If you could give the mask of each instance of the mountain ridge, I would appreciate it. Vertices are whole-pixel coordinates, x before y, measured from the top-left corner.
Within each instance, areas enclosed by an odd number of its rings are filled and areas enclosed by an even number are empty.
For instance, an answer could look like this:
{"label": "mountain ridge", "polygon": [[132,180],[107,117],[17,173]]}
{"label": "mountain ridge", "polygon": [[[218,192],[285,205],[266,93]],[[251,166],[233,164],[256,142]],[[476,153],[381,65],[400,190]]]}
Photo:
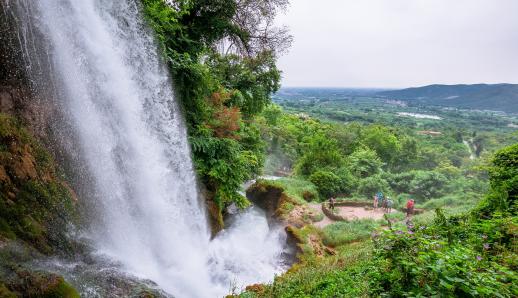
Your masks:
{"label": "mountain ridge", "polygon": [[499,83],[501,84],[462,84],[448,85],[436,84],[419,87],[415,87],[403,89],[382,91],[375,94],[381,97],[402,100],[419,104],[446,106],[461,108],[502,111],[512,113],[518,113],[518,84]]}

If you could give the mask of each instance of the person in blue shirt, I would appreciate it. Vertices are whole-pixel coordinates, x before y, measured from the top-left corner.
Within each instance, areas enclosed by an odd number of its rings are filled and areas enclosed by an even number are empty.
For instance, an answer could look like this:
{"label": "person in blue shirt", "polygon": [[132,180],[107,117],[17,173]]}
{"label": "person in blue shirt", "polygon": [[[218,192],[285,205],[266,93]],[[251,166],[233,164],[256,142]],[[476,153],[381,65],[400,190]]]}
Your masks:
{"label": "person in blue shirt", "polygon": [[384,207],[383,206],[383,201],[384,199],[383,194],[381,191],[376,194],[376,195],[378,199],[378,206]]}

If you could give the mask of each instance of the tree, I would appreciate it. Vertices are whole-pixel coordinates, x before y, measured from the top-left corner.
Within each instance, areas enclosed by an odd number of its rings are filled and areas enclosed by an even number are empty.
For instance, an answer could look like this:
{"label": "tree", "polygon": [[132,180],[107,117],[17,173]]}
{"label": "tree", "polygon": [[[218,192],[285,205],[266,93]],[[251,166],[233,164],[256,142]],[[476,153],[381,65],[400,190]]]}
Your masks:
{"label": "tree", "polygon": [[377,155],[375,151],[368,148],[360,148],[347,157],[346,162],[347,166],[354,175],[359,178],[365,178],[376,174],[380,171],[383,164],[381,160]]}
{"label": "tree", "polygon": [[316,186],[319,193],[323,198],[328,198],[334,196],[340,192],[340,185],[341,181],[340,177],[329,171],[325,171],[319,170],[312,174],[308,179]]}
{"label": "tree", "polygon": [[445,192],[445,188],[448,182],[448,178],[440,172],[434,171],[413,170],[413,171],[404,172],[399,174],[387,175],[389,183],[393,190],[400,193],[407,193],[412,195],[421,200],[426,200],[440,196]]}
{"label": "tree", "polygon": [[235,55],[229,55],[223,56],[214,52],[207,61],[208,65],[224,87],[229,90],[233,90],[232,96],[228,102],[228,105],[237,107],[242,111],[244,116],[248,118],[261,112],[265,106],[269,105],[271,95],[280,88],[280,72],[277,68],[275,58],[271,52],[263,52],[254,57],[242,57]]}
{"label": "tree", "polygon": [[282,114],[282,110],[281,107],[275,104],[270,104],[263,110],[262,114],[266,120],[266,124],[270,126],[276,126],[278,123],[278,121]]}
{"label": "tree", "polygon": [[388,192],[390,189],[389,185],[387,181],[383,179],[381,175],[374,175],[361,180],[360,181],[357,192],[361,195],[370,198],[375,194],[380,191],[384,192]]}
{"label": "tree", "polygon": [[409,193],[415,195],[416,198],[423,200],[427,200],[433,198],[439,197],[440,195],[444,194],[446,185],[448,180],[443,174],[433,171],[413,171],[414,176],[409,186]]}
{"label": "tree", "polygon": [[350,171],[347,167],[342,167],[333,172],[340,178],[339,187],[339,192],[342,194],[350,194],[354,192],[356,187],[357,181],[358,181]]}
{"label": "tree", "polygon": [[[241,206],[246,206],[246,199],[238,193],[242,183],[260,172],[264,158],[264,143],[261,139],[259,130],[254,122],[255,116],[270,103],[270,96],[279,89],[280,73],[276,66],[277,56],[289,46],[291,39],[286,29],[272,27],[276,13],[287,5],[287,0],[141,0],[147,20],[155,32],[165,60],[168,64],[184,111],[195,165],[200,180],[206,187],[208,200],[217,205],[219,215],[224,206],[234,202]],[[228,50],[222,50],[222,45],[230,41]]]}
{"label": "tree", "polygon": [[385,162],[388,164],[392,164],[397,162],[396,157],[400,156],[401,145],[396,134],[390,129],[384,126],[378,125],[373,125],[368,127],[363,131],[362,136],[362,143],[372,150],[376,151],[377,155]]}
{"label": "tree", "polygon": [[286,9],[289,2],[288,0],[237,0],[232,3],[235,7],[235,13],[231,20],[234,30],[222,40],[220,41],[219,45],[224,54],[236,53],[242,56],[254,57],[265,51],[271,52],[276,55],[287,50],[291,44],[293,38],[286,27],[279,27],[275,26],[275,19],[278,12]]}
{"label": "tree", "polygon": [[322,135],[316,135],[311,138],[310,142],[307,146],[306,152],[297,163],[296,168],[297,173],[303,176],[309,176],[315,172],[322,169],[337,169],[343,166],[343,158],[335,140],[329,139]]}
{"label": "tree", "polygon": [[493,166],[490,169],[490,191],[479,207],[477,211],[485,216],[489,216],[496,212],[509,212],[514,215],[516,215],[518,211],[518,144],[513,145],[502,149],[495,154],[492,161]]}

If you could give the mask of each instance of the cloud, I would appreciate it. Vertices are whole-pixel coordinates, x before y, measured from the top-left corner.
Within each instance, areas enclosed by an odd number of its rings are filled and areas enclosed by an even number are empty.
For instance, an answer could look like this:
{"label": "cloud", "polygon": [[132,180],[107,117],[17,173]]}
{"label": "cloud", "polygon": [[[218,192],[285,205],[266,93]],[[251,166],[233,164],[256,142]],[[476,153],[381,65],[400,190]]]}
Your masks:
{"label": "cloud", "polygon": [[440,83],[475,83],[518,82],[518,19],[515,15],[518,10],[518,1],[514,0],[321,0],[292,0],[290,8],[286,15],[280,16],[278,22],[289,26],[295,38],[293,46],[288,54],[280,58],[279,65],[284,72],[283,84],[289,86],[340,86],[363,87],[401,87]]}

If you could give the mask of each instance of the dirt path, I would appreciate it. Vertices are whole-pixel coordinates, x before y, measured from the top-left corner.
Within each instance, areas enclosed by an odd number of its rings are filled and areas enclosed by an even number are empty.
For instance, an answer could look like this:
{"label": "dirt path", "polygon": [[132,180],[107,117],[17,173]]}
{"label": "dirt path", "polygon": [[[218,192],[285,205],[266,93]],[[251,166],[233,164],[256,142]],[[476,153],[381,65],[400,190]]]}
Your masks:
{"label": "dirt path", "polygon": [[364,207],[356,207],[344,206],[336,207],[336,208],[339,212],[339,214],[343,216],[347,219],[349,220],[366,219],[372,219],[376,220],[383,219],[383,215],[385,214],[380,207],[376,210],[372,209],[368,210]]}
{"label": "dirt path", "polygon": [[[338,206],[336,208],[341,216],[342,216],[349,220],[366,219],[372,219],[376,220],[383,219],[384,214],[381,208],[374,210],[373,209],[369,210],[364,207],[339,206]],[[331,219],[324,215],[324,220],[314,223],[315,226],[322,228],[337,221],[331,220]],[[313,209],[321,213],[322,213],[321,204],[319,203],[310,203],[309,206]],[[396,212],[393,209],[392,212]]]}
{"label": "dirt path", "polygon": [[[335,222],[326,216],[324,214],[324,216],[323,220],[313,223],[313,225],[318,227],[321,228],[325,227],[326,226]],[[308,205],[313,209],[318,212],[323,214],[320,203],[309,203]]]}

